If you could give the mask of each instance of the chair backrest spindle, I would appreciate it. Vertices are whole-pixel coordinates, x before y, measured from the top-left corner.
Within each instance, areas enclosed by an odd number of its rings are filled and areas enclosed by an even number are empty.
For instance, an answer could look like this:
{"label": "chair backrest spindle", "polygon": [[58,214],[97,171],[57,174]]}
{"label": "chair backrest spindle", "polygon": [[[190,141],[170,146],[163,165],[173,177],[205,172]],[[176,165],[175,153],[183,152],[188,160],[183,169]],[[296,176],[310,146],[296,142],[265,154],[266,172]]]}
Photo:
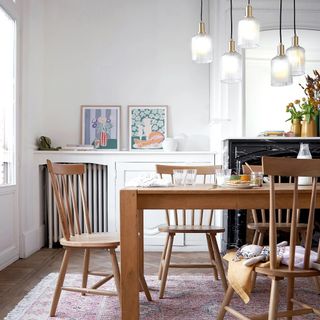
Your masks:
{"label": "chair backrest spindle", "polygon": [[[203,184],[207,184],[211,182],[211,178],[215,173],[216,169],[220,169],[222,166],[213,165],[203,166],[199,166],[161,165],[156,165],[156,171],[160,176],[160,178],[164,178],[165,175],[169,175],[172,183],[174,182],[173,175],[173,171],[177,169],[197,169],[197,179],[200,175]],[[174,225],[184,225],[189,224],[193,226],[196,225],[202,225],[207,219],[205,218],[208,210],[198,210],[194,209],[186,210],[182,210],[174,209],[173,211],[174,217],[173,215]],[[210,209],[208,220],[210,226],[214,222],[213,215],[214,211]],[[170,225],[170,210],[166,210],[166,216],[167,224]]]}
{"label": "chair backrest spindle", "polygon": [[[49,160],[47,160],[47,164],[51,179],[59,216],[59,219],[63,235],[66,240],[70,240],[70,237],[82,233],[81,226],[81,221],[83,221],[85,226],[85,230],[88,234],[92,232],[86,195],[85,193],[83,180],[85,175],[85,166],[82,164],[59,164],[53,163]],[[79,190],[78,193],[74,190]]]}
{"label": "chair backrest spindle", "polygon": [[[314,226],[315,210],[317,191],[317,180],[320,175],[320,159],[300,159],[290,158],[262,157],[264,172],[269,175],[270,183],[270,226],[269,233],[270,257],[271,269],[276,269],[276,252],[277,230],[275,217],[276,209],[276,198],[281,197],[281,192],[277,193],[275,189],[275,176],[291,176],[293,181],[292,196],[292,204],[290,222],[290,241],[288,270],[290,271],[295,270],[296,249],[298,237],[298,219],[300,215],[300,210],[298,210],[298,202],[299,194],[307,191],[303,190],[299,190],[298,181],[298,176],[305,176],[312,177],[312,182],[309,208],[308,213],[307,232],[305,238],[303,263],[303,269],[308,270],[309,268],[311,252],[313,230]],[[319,244],[318,253],[318,258],[320,254],[320,246]]]}

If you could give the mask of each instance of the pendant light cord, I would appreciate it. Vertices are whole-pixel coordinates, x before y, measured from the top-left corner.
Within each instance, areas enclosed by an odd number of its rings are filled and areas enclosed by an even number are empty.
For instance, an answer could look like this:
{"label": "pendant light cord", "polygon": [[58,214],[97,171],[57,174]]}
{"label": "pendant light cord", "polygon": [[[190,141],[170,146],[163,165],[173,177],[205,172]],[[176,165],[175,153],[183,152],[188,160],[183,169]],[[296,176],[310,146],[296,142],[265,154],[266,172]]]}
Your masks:
{"label": "pendant light cord", "polygon": [[232,4],[232,0],[230,0],[230,24],[231,24],[230,28],[231,26],[230,31],[230,39],[233,39],[233,19],[232,10],[233,12]]}
{"label": "pendant light cord", "polygon": [[296,37],[296,2],[297,1],[293,0],[294,14],[294,34]]}
{"label": "pendant light cord", "polygon": [[201,5],[200,18],[201,23],[203,20],[203,0],[201,0]]}
{"label": "pendant light cord", "polygon": [[280,0],[280,23],[279,28],[280,40],[280,44],[282,44],[282,0]]}
{"label": "pendant light cord", "polygon": [[248,5],[252,4],[251,3],[251,0],[248,0]]}

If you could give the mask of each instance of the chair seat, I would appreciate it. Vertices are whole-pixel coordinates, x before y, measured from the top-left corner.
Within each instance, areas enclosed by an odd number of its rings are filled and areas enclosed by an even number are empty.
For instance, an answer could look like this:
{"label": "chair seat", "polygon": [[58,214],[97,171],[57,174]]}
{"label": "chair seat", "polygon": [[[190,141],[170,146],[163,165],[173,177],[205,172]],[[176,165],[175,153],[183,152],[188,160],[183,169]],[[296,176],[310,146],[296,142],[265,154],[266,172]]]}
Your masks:
{"label": "chair seat", "polygon": [[119,246],[120,245],[120,241],[119,234],[117,233],[83,233],[83,234],[72,236],[71,235],[70,240],[66,240],[65,238],[61,238],[60,241],[61,245],[65,247],[69,247],[90,248],[115,248]]}
{"label": "chair seat", "polygon": [[169,226],[162,226],[157,229],[161,232],[174,233],[222,233],[226,230],[225,229],[221,227],[205,225],[171,225]]}
{"label": "chair seat", "polygon": [[288,270],[288,266],[286,265],[281,265],[279,268],[271,270],[270,268],[264,267],[255,267],[255,272],[269,276],[283,277],[288,278],[311,277],[315,277],[320,276],[320,271],[313,269],[309,269],[307,270],[295,268],[294,270]]}
{"label": "chair seat", "polygon": [[[248,225],[247,223],[247,228],[252,230],[265,231],[269,230],[270,224],[268,223],[249,223]],[[277,230],[286,231],[290,231],[291,225],[290,223],[276,223]],[[307,228],[307,224],[297,224],[297,228],[299,231],[308,229]]]}

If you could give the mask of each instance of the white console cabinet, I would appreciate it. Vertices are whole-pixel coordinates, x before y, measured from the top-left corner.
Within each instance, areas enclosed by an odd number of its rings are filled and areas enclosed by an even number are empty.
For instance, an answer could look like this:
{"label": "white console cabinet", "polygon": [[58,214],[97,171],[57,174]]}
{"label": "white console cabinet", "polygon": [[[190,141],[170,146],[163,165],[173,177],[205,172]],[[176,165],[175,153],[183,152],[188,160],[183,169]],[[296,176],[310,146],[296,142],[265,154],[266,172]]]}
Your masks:
{"label": "white console cabinet", "polygon": [[[34,154],[34,171],[35,175],[39,175],[39,166],[46,164],[46,160],[49,159],[54,162],[99,164],[107,166],[107,196],[108,231],[119,231],[119,190],[124,187],[128,181],[137,176],[155,171],[155,164],[159,163],[166,164],[194,164],[196,165],[215,164],[215,154],[211,152],[173,152],[169,153],[161,152],[128,152],[76,151],[36,151]],[[146,250],[161,250],[163,247],[165,235],[158,232],[158,226],[165,223],[165,211],[152,211],[145,214],[144,224],[145,228],[145,246]],[[30,196],[33,200],[28,210],[27,214],[33,216],[33,220],[39,222],[38,228],[40,243],[37,244],[41,247],[44,243],[44,234],[45,228],[43,223],[44,219],[44,211],[40,204],[43,193],[43,186],[41,186],[41,179],[33,179],[34,187],[28,190]],[[206,248],[206,244],[205,239],[201,240],[195,237],[186,238],[182,235],[175,240],[175,245],[181,249],[190,251],[195,249],[201,250]],[[28,248],[30,252],[36,248]]]}

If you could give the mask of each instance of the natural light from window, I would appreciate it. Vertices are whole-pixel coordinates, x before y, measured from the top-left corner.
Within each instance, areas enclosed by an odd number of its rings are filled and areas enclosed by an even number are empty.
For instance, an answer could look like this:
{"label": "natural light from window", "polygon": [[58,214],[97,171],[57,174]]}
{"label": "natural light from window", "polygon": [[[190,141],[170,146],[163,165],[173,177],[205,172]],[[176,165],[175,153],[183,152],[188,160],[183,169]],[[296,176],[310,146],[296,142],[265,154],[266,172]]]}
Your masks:
{"label": "natural light from window", "polygon": [[0,99],[0,185],[8,185],[15,184],[15,117],[16,75],[15,63],[16,59],[16,33],[15,22],[0,6],[0,86],[1,90]]}

